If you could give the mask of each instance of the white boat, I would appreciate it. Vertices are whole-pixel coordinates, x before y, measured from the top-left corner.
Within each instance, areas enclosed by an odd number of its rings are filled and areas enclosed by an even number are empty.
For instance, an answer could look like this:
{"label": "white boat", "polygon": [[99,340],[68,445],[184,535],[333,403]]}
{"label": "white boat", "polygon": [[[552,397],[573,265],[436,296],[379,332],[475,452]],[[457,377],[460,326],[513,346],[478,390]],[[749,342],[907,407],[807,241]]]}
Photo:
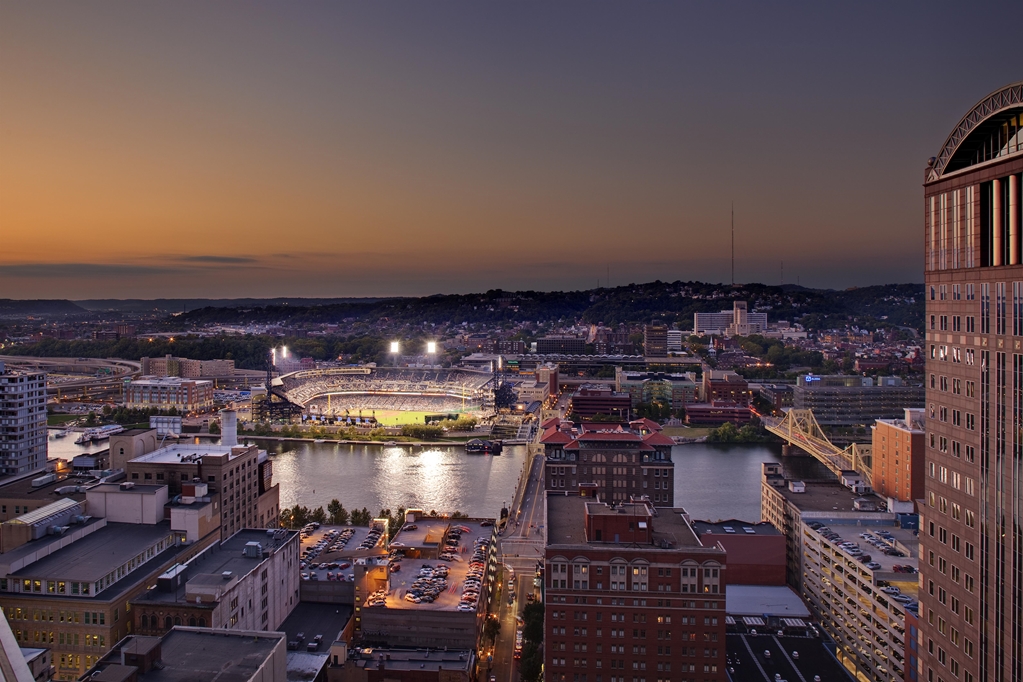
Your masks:
{"label": "white boat", "polygon": [[105,426],[86,429],[75,442],[77,444],[86,444],[98,441],[107,440],[113,435],[121,433],[125,430],[123,426],[117,425],[105,425]]}

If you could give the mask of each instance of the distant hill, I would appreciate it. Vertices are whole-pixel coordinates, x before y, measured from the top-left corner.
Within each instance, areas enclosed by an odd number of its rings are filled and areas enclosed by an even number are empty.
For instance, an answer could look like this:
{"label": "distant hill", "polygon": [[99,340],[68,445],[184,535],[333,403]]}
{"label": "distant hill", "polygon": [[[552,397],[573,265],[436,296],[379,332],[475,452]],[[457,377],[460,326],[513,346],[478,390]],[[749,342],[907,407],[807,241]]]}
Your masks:
{"label": "distant hill", "polygon": [[275,302],[260,306],[257,302],[237,301],[194,309],[178,317],[180,323],[189,325],[220,324],[280,324],[285,325],[350,322],[381,323],[391,326],[455,323],[495,324],[518,321],[603,323],[607,325],[647,322],[657,317],[684,329],[692,329],[694,312],[713,312],[731,308],[733,300],[747,300],[751,310],[767,312],[771,321],[786,320],[800,323],[812,330],[850,324],[870,329],[889,326],[912,327],[922,331],[924,312],[924,289],[922,284],[899,284],[868,286],[840,291],[757,284],[728,285],[678,281],[670,283],[656,282],[582,291],[552,292],[490,290],[480,294],[438,295],[421,298],[355,299],[336,302]]}
{"label": "distant hill", "polygon": [[155,311],[168,313],[183,312],[204,308],[241,308],[275,306],[296,306],[305,307],[344,304],[374,303],[385,299],[375,298],[245,298],[241,299],[92,299],[75,301],[78,305],[88,311],[145,312]]}
{"label": "distant hill", "polygon": [[29,316],[33,315],[50,316],[77,315],[85,314],[87,310],[68,300],[22,300],[0,299],[0,316]]}

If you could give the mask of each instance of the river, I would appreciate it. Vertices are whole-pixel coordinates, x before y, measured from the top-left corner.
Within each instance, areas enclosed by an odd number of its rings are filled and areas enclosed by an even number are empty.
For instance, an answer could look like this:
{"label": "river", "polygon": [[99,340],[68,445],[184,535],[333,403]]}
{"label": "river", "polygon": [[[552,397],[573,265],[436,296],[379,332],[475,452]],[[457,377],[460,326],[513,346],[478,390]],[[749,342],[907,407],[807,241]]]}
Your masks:
{"label": "river", "polygon": [[[274,481],[280,484],[282,507],[299,503],[314,509],[336,498],[348,509],[367,507],[374,514],[382,508],[414,507],[445,512],[461,511],[473,516],[496,516],[504,505],[510,503],[526,456],[525,446],[507,446],[500,457],[467,455],[461,447],[426,448],[303,442],[274,442],[259,440],[258,446],[274,453]],[[714,520],[735,518],[752,522],[760,518],[761,463],[783,461],[780,446],[759,444],[687,444],[674,447],[676,505],[685,507],[694,519]],[[790,476],[814,478],[821,475],[824,466],[807,457],[789,457],[782,463]],[[80,453],[105,449],[106,443],[85,447],[74,445],[72,437],[53,439],[51,434],[49,456],[71,458]]]}
{"label": "river", "polygon": [[[442,511],[461,511],[474,516],[493,516],[511,499],[524,461],[525,446],[508,446],[500,457],[468,455],[460,448],[414,450],[406,447],[296,443],[273,443],[269,450],[281,453],[274,457],[274,479],[281,484],[281,505],[288,506],[298,503],[314,508],[337,498],[349,509],[366,507],[375,514],[380,508],[417,507]],[[738,445],[685,444],[674,447],[676,504],[685,507],[694,519],[716,520],[734,518],[750,521],[760,520],[761,463],[782,461],[780,445]],[[806,457],[786,458],[785,471],[799,477],[819,475],[823,466]]]}

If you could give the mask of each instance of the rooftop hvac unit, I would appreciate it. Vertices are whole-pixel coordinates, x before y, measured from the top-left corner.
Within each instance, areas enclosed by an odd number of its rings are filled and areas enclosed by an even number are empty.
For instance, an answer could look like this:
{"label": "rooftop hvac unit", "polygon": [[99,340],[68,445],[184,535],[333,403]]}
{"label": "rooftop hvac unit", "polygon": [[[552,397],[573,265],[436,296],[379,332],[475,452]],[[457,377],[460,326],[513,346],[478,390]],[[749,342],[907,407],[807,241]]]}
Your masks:
{"label": "rooftop hvac unit", "polygon": [[233,572],[228,570],[222,572],[221,575],[224,580],[228,580],[232,578],[233,574]]}
{"label": "rooftop hvac unit", "polygon": [[247,542],[243,549],[242,556],[250,558],[262,558],[263,552],[262,544],[258,542]]}
{"label": "rooftop hvac unit", "polygon": [[131,490],[135,488],[135,483],[130,481],[120,483],[120,490]]}

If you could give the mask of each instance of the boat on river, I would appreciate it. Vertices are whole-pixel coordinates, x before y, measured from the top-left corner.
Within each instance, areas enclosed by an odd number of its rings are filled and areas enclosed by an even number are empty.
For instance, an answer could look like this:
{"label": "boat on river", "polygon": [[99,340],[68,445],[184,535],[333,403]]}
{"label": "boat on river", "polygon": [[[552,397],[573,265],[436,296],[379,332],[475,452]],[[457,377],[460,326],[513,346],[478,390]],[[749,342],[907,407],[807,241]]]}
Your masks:
{"label": "boat on river", "polygon": [[500,455],[503,447],[501,441],[494,440],[472,439],[465,443],[466,454],[471,454],[490,455],[495,456]]}

